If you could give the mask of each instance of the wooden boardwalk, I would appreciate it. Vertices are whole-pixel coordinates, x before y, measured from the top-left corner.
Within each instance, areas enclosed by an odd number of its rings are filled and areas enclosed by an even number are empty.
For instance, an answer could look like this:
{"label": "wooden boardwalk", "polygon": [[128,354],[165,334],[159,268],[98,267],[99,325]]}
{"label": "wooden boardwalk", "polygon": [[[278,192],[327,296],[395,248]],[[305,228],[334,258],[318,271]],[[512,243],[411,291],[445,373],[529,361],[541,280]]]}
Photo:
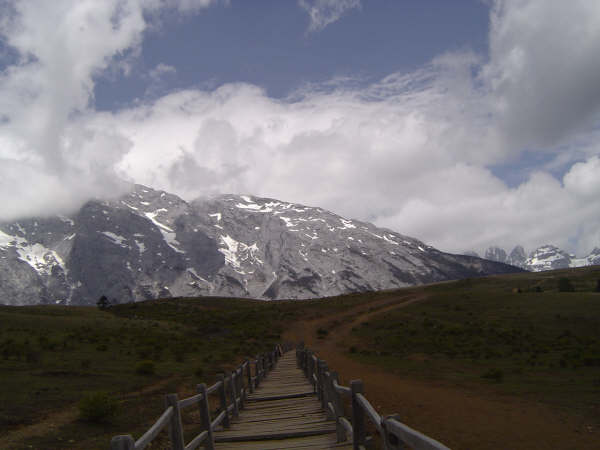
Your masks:
{"label": "wooden boardwalk", "polygon": [[280,358],[276,366],[247,399],[237,418],[233,418],[229,428],[220,428],[215,431],[215,449],[301,449],[352,448],[352,443],[337,443],[336,426],[335,420],[328,418],[315,394],[313,385],[309,383],[301,369],[297,368],[296,355],[291,351]]}
{"label": "wooden boardwalk", "polygon": [[[417,450],[449,450],[446,446],[400,422],[396,415],[381,417],[364,395],[362,380],[352,380],[349,386],[340,385],[337,372],[329,369],[326,363],[309,350],[302,347],[286,352],[278,344],[273,351],[260,355],[254,360],[247,360],[227,376],[221,375],[216,383],[209,387],[203,383],[197,385],[197,394],[180,400],[176,393],[165,395],[165,410],[150,428],[136,440],[129,434],[114,436],[111,442],[111,450],[142,450],[167,429],[172,450],[194,450],[200,447],[210,450],[217,449],[322,449],[341,448],[361,450],[373,448],[374,442],[367,432],[367,419],[379,434],[383,448],[387,450],[399,450],[407,447]],[[196,407],[200,415],[202,431],[185,444],[181,410]],[[219,406],[216,411],[211,409],[209,395],[219,395]]]}

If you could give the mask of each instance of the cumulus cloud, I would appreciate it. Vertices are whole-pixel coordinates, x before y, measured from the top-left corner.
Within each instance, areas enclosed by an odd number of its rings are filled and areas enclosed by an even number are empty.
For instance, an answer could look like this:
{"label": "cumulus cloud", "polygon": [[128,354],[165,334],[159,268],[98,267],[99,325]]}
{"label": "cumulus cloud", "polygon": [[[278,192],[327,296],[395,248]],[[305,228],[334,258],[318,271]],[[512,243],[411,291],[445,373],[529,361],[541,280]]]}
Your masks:
{"label": "cumulus cloud", "polygon": [[594,55],[600,54],[600,3],[581,0],[566,2],[558,0],[545,1],[497,0],[491,9],[490,48],[490,60],[481,74],[491,91],[490,100],[494,106],[503,134],[512,148],[533,147],[538,148],[551,147],[572,133],[587,128],[598,121],[600,110],[600,84],[598,78],[600,71],[600,58]]}
{"label": "cumulus cloud", "polygon": [[[23,59],[2,74],[0,93],[7,94],[0,135],[0,200],[9,205],[3,217],[73,204],[73,196],[104,195],[118,178],[138,182],[171,191],[187,198],[226,192],[262,195],[324,207],[349,217],[367,220],[419,238],[448,251],[480,250],[493,243],[508,247],[521,243],[530,249],[548,242],[582,253],[600,244],[600,148],[597,143],[600,99],[595,95],[600,68],[596,66],[596,42],[588,42],[600,15],[589,3],[542,0],[524,2],[498,0],[492,7],[489,58],[467,52],[440,55],[429,64],[412,73],[396,73],[369,85],[338,80],[307,87],[283,99],[271,99],[262,88],[243,83],[225,85],[213,90],[185,89],[112,113],[96,113],[89,106],[94,73],[103,70],[117,55],[139,44],[145,26],[143,9],[130,8],[119,22],[126,28],[112,44],[90,42],[91,48],[99,47],[96,56],[83,55],[81,71],[47,60],[63,51],[63,62],[74,60],[82,53],[70,37],[58,38],[59,46],[50,48],[47,59],[36,43],[28,52],[25,38],[13,40]],[[511,188],[491,170],[496,166],[514,161],[524,150],[544,152],[551,162],[535,169],[521,185]],[[547,168],[552,164],[568,167],[563,176],[553,177]],[[581,24],[587,33],[572,32],[573,23]],[[546,47],[557,35],[567,42]],[[570,66],[559,70],[557,61],[570,61]],[[64,76],[70,85],[58,83]],[[86,186],[73,194],[75,186]]]}
{"label": "cumulus cloud", "polygon": [[320,31],[330,24],[335,22],[340,19],[343,14],[352,9],[361,7],[361,0],[299,0],[298,4],[309,15],[310,21],[308,32],[315,32]]}
{"label": "cumulus cloud", "polygon": [[93,0],[60,0],[54,1],[32,0],[3,2],[0,30],[3,42],[16,56],[16,61],[0,73],[0,131],[2,137],[0,151],[0,201],[3,206],[1,216],[6,219],[32,213],[46,213],[75,206],[90,196],[117,192],[122,185],[114,170],[114,165],[129,148],[123,137],[98,129],[78,129],[72,125],[85,123],[78,118],[91,113],[95,78],[114,64],[123,63],[132,52],[139,48],[148,25],[146,15],[153,15],[168,7],[183,11],[196,10],[215,2],[207,0],[107,0],[100,2]]}

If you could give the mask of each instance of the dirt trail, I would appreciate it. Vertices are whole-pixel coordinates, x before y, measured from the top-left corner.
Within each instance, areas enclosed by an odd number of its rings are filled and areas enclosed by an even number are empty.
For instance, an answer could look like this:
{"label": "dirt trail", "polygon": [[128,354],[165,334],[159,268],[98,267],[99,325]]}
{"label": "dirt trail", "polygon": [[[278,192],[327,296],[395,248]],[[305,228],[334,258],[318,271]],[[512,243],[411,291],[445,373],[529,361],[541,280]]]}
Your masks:
{"label": "dirt trail", "polygon": [[[294,325],[283,335],[287,340],[298,342],[303,341],[340,374],[341,381],[347,385],[350,379],[363,379],[367,397],[381,415],[399,413],[403,422],[439,440],[454,449],[480,449],[489,450],[501,448],[519,449],[600,449],[600,437],[597,431],[566,413],[552,409],[548,406],[513,396],[499,394],[485,389],[468,389],[445,382],[438,383],[400,376],[378,367],[361,363],[349,357],[347,351],[350,345],[356,342],[351,335],[351,329],[374,316],[427,299],[424,293],[412,294],[368,303],[349,309],[342,317],[324,316]],[[329,331],[326,339],[318,339],[317,331],[320,327]]]}

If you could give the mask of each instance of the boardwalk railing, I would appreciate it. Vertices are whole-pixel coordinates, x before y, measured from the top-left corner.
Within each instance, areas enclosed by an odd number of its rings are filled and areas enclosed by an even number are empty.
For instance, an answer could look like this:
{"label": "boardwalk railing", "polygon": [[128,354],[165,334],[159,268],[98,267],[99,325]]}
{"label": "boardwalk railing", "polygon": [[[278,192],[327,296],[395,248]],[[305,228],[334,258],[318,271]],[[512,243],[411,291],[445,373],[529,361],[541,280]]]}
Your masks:
{"label": "boardwalk railing", "polygon": [[[415,450],[449,450],[447,447],[400,422],[397,415],[383,417],[379,415],[364,395],[364,389],[362,380],[352,380],[349,387],[340,385],[337,372],[329,369],[326,362],[315,355],[312,351],[302,348],[297,348],[296,355],[298,366],[303,370],[306,377],[312,384],[323,408],[336,423],[337,441],[341,442],[352,441],[354,450],[363,449],[370,445],[366,432],[366,418],[374,425],[382,440],[384,449],[388,450],[403,449],[407,446]],[[345,416],[344,399],[350,399],[351,409],[350,415],[351,421]]]}
{"label": "boardwalk railing", "polygon": [[[215,438],[213,433],[217,427],[230,428],[230,417],[237,417],[247,398],[274,367],[279,357],[283,355],[285,349],[278,345],[270,352],[259,355],[253,360],[247,360],[227,376],[221,375],[216,383],[209,387],[203,383],[197,385],[197,394],[184,399],[179,399],[177,394],[169,394],[165,396],[165,410],[152,426],[136,441],[132,435],[121,435],[113,437],[111,444],[111,450],[141,450],[147,447],[164,429],[168,428],[169,438],[173,450],[193,450],[203,445],[205,449],[214,449]],[[202,427],[202,431],[186,445],[184,441],[183,426],[181,415],[181,410],[194,406],[199,408]],[[218,394],[220,403],[219,412],[212,420],[208,398],[212,394]]]}

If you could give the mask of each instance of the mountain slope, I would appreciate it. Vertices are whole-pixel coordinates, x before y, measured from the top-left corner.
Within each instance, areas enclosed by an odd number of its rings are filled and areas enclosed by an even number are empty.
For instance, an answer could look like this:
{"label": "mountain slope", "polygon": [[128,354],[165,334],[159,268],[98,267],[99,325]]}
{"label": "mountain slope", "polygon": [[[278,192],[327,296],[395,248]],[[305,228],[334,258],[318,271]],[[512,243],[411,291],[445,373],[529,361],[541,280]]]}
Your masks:
{"label": "mountain slope", "polygon": [[159,297],[213,295],[270,299],[323,297],[348,292],[384,289],[489,274],[519,271],[513,267],[474,257],[443,253],[417,240],[365,222],[349,220],[322,209],[257,197],[229,195],[186,202],[172,194],[136,185],[132,192],[119,199],[108,201],[90,201],[73,217],[38,218],[0,224],[0,303],[13,304],[49,303],[92,304],[103,294],[118,302]]}

